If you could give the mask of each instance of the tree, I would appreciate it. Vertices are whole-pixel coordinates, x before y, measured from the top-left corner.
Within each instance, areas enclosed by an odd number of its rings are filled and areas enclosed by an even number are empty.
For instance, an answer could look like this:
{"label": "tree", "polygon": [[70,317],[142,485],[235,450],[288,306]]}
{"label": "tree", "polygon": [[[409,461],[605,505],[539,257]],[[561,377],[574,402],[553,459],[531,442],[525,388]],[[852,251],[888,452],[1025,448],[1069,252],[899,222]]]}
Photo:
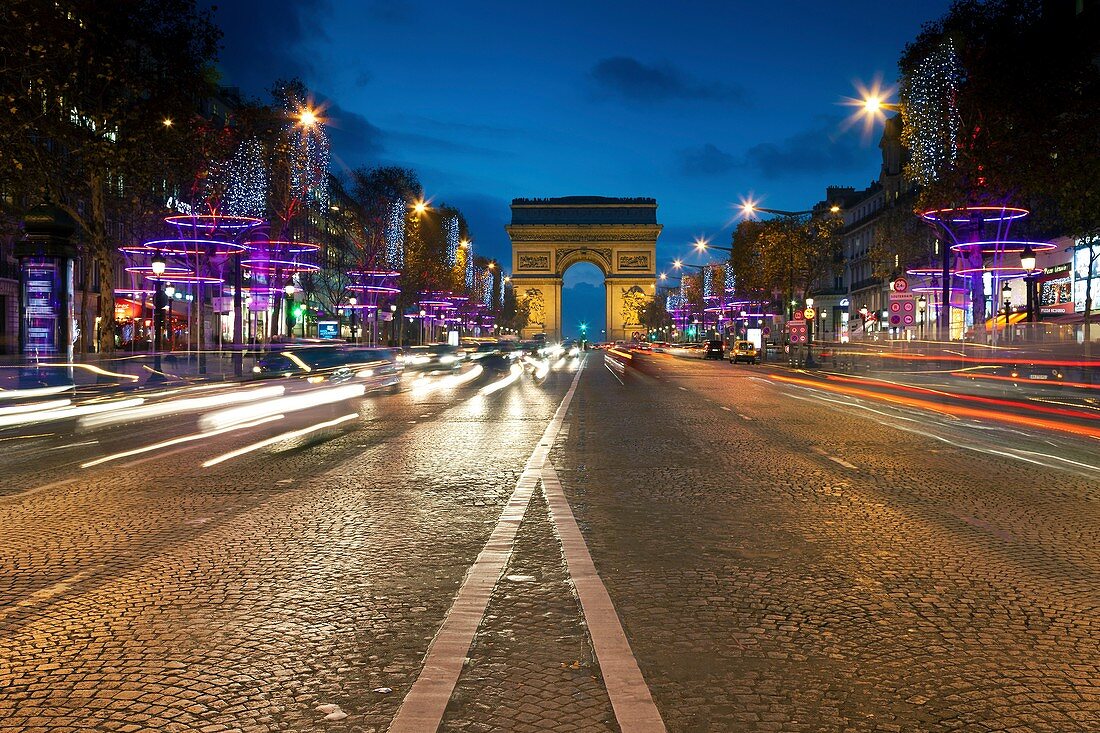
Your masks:
{"label": "tree", "polygon": [[[908,46],[900,61],[907,146],[915,153],[910,172],[924,187],[920,203],[927,208],[958,207],[980,203],[1023,205],[1033,210],[1033,232],[1068,234],[1086,243],[1100,240],[1100,120],[1100,64],[1100,37],[1092,25],[1078,21],[1068,9],[1040,0],[956,0],[942,17],[926,25],[919,36]],[[1089,278],[1085,320],[1087,342],[1091,323],[1091,282]]]}
{"label": "tree", "polygon": [[925,263],[931,254],[929,245],[932,238],[930,230],[919,217],[915,216],[911,207],[899,202],[885,210],[876,222],[869,251],[873,276],[880,279],[889,279],[901,274],[904,268],[914,263]]}
{"label": "tree", "polygon": [[834,216],[794,217],[784,216],[761,222],[742,222],[734,232],[731,261],[737,276],[738,292],[746,295],[759,293],[766,296],[770,294],[776,303],[790,302],[799,294],[808,294],[814,283],[827,279],[836,269],[838,262],[837,254],[841,245],[840,234],[841,220]]}
{"label": "tree", "polygon": [[213,63],[220,34],[207,11],[198,11],[194,0],[136,0],[124,3],[99,3],[89,0],[61,3],[16,0],[4,4],[0,14],[6,40],[0,47],[0,95],[7,111],[0,119],[0,137],[6,141],[0,160],[0,177],[11,196],[2,206],[8,216],[19,216],[24,207],[44,198],[60,205],[77,221],[83,253],[98,272],[98,348],[104,352],[114,346],[114,267],[122,222],[150,214],[163,215],[166,192],[182,182],[189,183],[207,162],[198,155],[200,126],[193,124],[200,101],[214,90]]}
{"label": "tree", "polygon": [[647,329],[661,329],[672,325],[672,320],[671,316],[668,312],[663,298],[653,297],[648,300],[640,312],[639,319],[639,323]]}
{"label": "tree", "polygon": [[518,298],[514,287],[506,287],[504,293],[500,315],[496,325],[502,328],[506,328],[521,332],[528,324],[530,316],[529,304],[526,299]]}

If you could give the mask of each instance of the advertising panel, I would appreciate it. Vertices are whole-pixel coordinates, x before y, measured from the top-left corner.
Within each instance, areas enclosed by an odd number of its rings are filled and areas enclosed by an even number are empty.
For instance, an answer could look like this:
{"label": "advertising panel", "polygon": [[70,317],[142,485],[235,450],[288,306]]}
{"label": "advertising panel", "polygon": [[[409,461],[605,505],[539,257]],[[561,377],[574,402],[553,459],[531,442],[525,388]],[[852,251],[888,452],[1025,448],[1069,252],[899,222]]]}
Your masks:
{"label": "advertising panel", "polygon": [[25,334],[24,353],[55,353],[58,349],[61,286],[57,263],[48,261],[29,261],[25,264],[24,275],[24,301]]}
{"label": "advertising panel", "polygon": [[336,321],[318,321],[317,324],[319,338],[326,339],[335,339],[339,337],[339,323]]}
{"label": "advertising panel", "polygon": [[1073,270],[1073,299],[1075,312],[1084,313],[1086,293],[1089,281],[1089,270],[1091,262],[1091,285],[1093,305],[1094,310],[1100,302],[1100,293],[1097,292],[1100,287],[1100,243],[1095,243],[1090,247],[1084,245],[1079,241],[1074,253]]}

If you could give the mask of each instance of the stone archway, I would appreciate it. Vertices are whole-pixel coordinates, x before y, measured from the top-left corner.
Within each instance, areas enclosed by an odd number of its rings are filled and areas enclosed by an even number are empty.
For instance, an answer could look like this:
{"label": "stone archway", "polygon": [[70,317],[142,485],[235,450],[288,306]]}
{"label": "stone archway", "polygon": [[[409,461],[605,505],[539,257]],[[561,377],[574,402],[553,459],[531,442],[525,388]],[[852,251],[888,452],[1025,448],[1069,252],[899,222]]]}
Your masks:
{"label": "stone archway", "polygon": [[529,338],[544,332],[550,341],[561,338],[561,301],[562,277],[567,269],[578,262],[590,262],[601,270],[605,279],[607,340],[627,340],[645,331],[638,321],[639,310],[654,295],[656,287],[656,241],[662,228],[656,221],[656,200],[651,198],[617,198],[585,196],[541,199],[514,199],[511,206],[513,220],[506,228],[512,243],[512,281],[518,299],[526,300],[531,314],[522,337]]}

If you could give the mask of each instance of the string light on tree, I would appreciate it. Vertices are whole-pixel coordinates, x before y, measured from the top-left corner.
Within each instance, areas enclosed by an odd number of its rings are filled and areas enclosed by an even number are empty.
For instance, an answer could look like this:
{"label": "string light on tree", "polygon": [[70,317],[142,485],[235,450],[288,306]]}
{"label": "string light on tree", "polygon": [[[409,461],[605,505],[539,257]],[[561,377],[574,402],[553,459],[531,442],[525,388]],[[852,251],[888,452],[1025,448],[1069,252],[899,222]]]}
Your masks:
{"label": "string light on tree", "polygon": [[445,261],[446,267],[451,268],[455,267],[457,262],[457,255],[460,243],[460,230],[459,221],[457,215],[451,215],[446,218],[443,223],[446,244]]}
{"label": "string light on tree", "polygon": [[266,213],[268,190],[268,172],[264,162],[264,154],[263,147],[259,140],[252,138],[241,143],[224,169],[225,184],[221,209],[223,213],[234,216],[244,216],[263,217]]}
{"label": "string light on tree", "polygon": [[407,204],[404,200],[398,200],[390,203],[384,229],[384,236],[386,251],[386,260],[390,267],[397,269],[404,267],[405,257],[405,224]]}
{"label": "string light on tree", "polygon": [[918,65],[914,72],[907,77],[901,89],[902,110],[904,121],[904,140],[911,153],[910,167],[917,181],[925,185],[935,181],[943,170],[956,162],[960,140],[961,120],[956,101],[963,73],[953,42],[949,38]]}

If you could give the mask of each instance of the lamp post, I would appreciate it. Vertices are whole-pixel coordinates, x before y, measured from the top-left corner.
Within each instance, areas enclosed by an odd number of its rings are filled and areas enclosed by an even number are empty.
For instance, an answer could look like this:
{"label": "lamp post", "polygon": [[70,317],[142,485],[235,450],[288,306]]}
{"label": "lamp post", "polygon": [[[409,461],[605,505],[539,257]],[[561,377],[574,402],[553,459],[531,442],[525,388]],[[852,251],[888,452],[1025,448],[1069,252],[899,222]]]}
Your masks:
{"label": "lamp post", "polygon": [[921,339],[925,339],[925,316],[927,305],[927,300],[923,294],[917,299],[917,305],[920,328]]}
{"label": "lamp post", "polygon": [[1007,338],[1010,315],[1010,298],[1011,288],[1007,280],[1002,286],[1001,291],[1004,308],[1005,318],[1005,324],[1004,331]]}
{"label": "lamp post", "polygon": [[350,333],[352,342],[357,344],[357,331],[356,312],[357,298],[354,297],[349,298],[350,312],[349,316],[350,320]]}
{"label": "lamp post", "polygon": [[175,287],[169,283],[165,286],[163,290],[166,297],[167,310],[166,335],[167,337],[166,344],[169,351],[173,350],[172,325],[172,310],[173,300],[177,294]]}
{"label": "lamp post", "polygon": [[[155,277],[156,284],[153,302],[154,309],[153,318],[153,349],[158,354],[157,359],[162,348],[163,342],[162,332],[163,326],[163,320],[162,315],[164,306],[166,305],[162,279],[161,278],[166,268],[166,261],[159,251],[151,259],[151,269]],[[159,363],[156,368],[159,372]]]}
{"label": "lamp post", "polygon": [[1025,271],[1024,280],[1025,286],[1026,320],[1029,324],[1036,321],[1034,290],[1034,273],[1036,262],[1036,256],[1029,242],[1025,245],[1020,258],[1021,266]]}
{"label": "lamp post", "polygon": [[292,283],[288,283],[284,288],[284,308],[286,312],[286,334],[288,341],[293,337],[294,318],[292,312],[293,300],[293,296],[295,292],[295,287]]}
{"label": "lamp post", "polygon": [[425,309],[421,308],[419,312],[420,322],[420,345],[424,345],[425,341],[425,318],[427,314]]}
{"label": "lamp post", "polygon": [[400,348],[400,341],[398,337],[398,319],[396,319],[395,315],[397,308],[396,304],[390,303],[391,321],[391,325],[393,333],[393,346],[399,348]]}

